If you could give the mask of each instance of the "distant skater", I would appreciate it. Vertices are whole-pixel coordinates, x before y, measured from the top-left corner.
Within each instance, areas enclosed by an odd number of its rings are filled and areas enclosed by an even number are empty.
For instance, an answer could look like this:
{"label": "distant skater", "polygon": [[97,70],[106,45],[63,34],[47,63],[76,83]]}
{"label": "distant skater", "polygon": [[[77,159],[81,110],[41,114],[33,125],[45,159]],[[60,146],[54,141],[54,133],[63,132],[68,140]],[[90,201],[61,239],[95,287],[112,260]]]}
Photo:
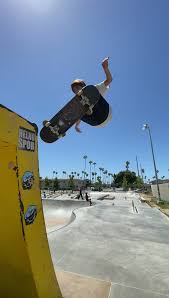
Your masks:
{"label": "distant skater", "polygon": [[90,207],[92,204],[91,198],[90,200],[87,192],[86,191],[85,196],[86,201],[90,203]]}
{"label": "distant skater", "polygon": [[84,200],[81,187],[80,186],[79,193],[79,199],[81,196],[82,200]]}

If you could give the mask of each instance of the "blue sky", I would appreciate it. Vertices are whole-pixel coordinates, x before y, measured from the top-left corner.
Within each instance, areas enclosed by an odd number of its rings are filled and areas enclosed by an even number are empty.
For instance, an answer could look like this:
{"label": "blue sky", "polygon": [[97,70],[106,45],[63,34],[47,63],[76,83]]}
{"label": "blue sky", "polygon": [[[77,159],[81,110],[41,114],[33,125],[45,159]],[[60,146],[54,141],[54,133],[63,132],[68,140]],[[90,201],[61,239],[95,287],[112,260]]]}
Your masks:
{"label": "blue sky", "polygon": [[93,128],[82,122],[81,128],[83,133],[78,135],[73,127],[68,133],[66,137],[53,144],[45,144],[39,138],[39,159],[41,176],[51,177],[53,170],[60,172],[65,171],[69,172],[74,171],[81,172],[84,167],[83,155],[87,155],[89,160],[97,162],[96,168],[102,167],[113,173],[123,170],[126,160],[130,161],[130,169],[136,172],[136,154],[149,179],[154,175],[150,145],[147,132],[142,131],[142,124],[148,122],[151,128],[157,165],[160,177],[164,175],[169,178],[169,136],[168,132],[169,124],[169,77],[168,73],[169,65],[169,0],[108,0],[102,1],[90,0],[72,1],[58,0],[0,0],[0,95],[1,103],[38,125],[40,130],[42,120],[51,118],[73,95],[69,87],[72,80],[78,77],[84,78],[88,84],[93,84],[103,81],[105,77],[100,63],[104,57],[110,56],[110,69],[115,78],[106,97],[113,109],[113,120],[104,128]]}

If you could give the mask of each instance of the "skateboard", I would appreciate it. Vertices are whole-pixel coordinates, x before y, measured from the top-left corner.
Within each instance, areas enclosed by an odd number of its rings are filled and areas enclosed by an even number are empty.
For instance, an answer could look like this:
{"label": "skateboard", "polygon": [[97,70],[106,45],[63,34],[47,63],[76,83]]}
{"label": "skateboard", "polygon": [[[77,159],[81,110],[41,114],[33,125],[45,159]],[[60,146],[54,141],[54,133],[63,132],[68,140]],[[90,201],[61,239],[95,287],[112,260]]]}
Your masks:
{"label": "skateboard", "polygon": [[47,143],[52,143],[65,136],[67,130],[70,128],[80,119],[86,114],[91,115],[93,111],[93,108],[95,105],[99,100],[101,96],[99,92],[96,87],[92,85],[90,85],[83,87],[78,93],[78,94],[73,97],[57,114],[47,122],[40,132],[40,136],[43,141]]}

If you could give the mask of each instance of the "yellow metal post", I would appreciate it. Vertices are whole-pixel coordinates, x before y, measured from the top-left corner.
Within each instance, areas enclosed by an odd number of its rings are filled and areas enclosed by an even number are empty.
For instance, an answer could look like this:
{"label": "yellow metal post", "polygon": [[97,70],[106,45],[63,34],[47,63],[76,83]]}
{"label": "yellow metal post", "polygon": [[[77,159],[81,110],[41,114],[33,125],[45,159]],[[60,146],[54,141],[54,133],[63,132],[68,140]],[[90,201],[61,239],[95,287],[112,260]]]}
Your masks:
{"label": "yellow metal post", "polygon": [[49,249],[44,220],[41,198],[39,183],[38,156],[38,152],[37,131],[36,126],[32,124],[25,119],[1,105],[0,106],[0,197],[1,205],[0,230],[0,297],[5,298],[12,297],[23,298],[61,298],[62,296],[55,274]]}

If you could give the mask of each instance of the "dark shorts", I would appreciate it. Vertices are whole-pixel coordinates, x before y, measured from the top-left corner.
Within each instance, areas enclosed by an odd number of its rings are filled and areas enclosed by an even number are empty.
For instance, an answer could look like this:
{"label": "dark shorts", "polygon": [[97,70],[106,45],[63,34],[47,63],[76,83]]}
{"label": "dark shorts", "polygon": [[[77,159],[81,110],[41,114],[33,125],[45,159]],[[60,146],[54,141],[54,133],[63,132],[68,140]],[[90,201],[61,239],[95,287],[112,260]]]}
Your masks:
{"label": "dark shorts", "polygon": [[97,126],[103,123],[107,118],[109,114],[109,105],[107,101],[102,97],[100,97],[100,98],[96,105],[94,106],[92,115],[86,115],[81,118],[82,121],[87,123],[92,126]]}

